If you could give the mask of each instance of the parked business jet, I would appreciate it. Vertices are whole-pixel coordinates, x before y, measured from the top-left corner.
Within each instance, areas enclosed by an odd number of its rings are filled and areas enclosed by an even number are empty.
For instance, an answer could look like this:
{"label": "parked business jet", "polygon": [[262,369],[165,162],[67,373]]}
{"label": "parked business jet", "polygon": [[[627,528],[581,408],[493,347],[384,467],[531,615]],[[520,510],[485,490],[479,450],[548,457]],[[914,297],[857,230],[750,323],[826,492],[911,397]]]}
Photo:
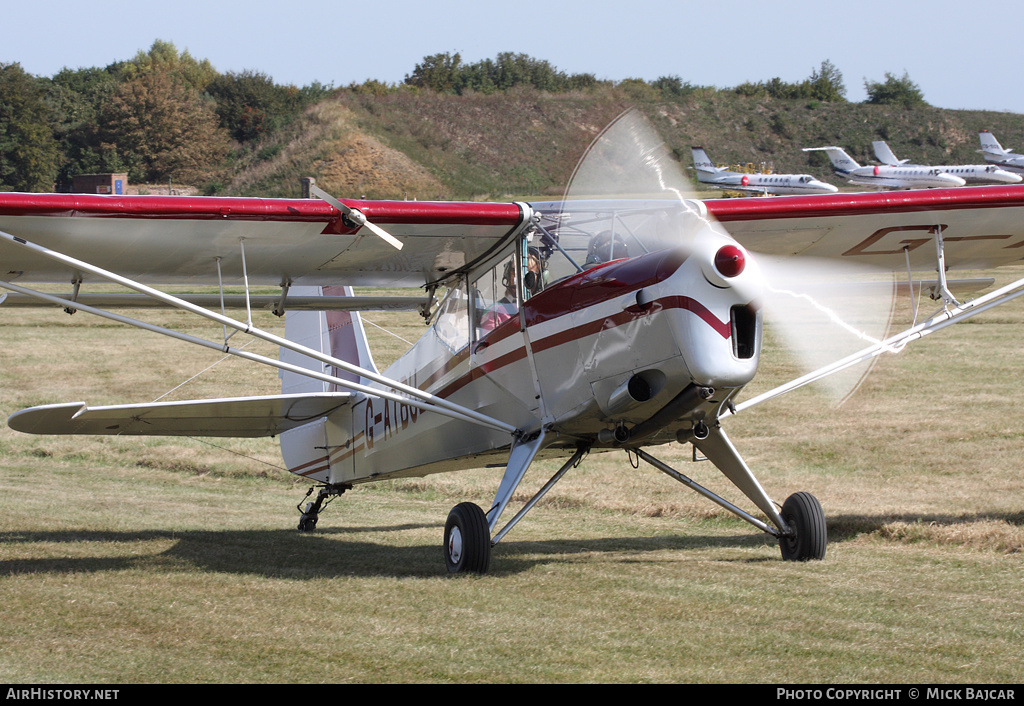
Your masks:
{"label": "parked business jet", "polygon": [[1018,173],[1024,173],[1024,155],[1003,148],[993,134],[984,130],[978,133],[982,147],[980,151],[985,157],[986,161],[1001,168]]}
{"label": "parked business jet", "polygon": [[963,178],[951,175],[930,167],[881,165],[877,166],[862,166],[850,157],[842,148],[834,146],[805,148],[804,151],[825,151],[831,160],[836,174],[847,179],[851,184],[889,188],[938,188],[962,186],[966,184]]}
{"label": "parked business jet", "polygon": [[898,160],[885,141],[873,141],[873,145],[876,158],[884,164],[892,166],[922,167],[937,169],[945,173],[963,178],[968,184],[1000,184],[1019,183],[1024,179],[1021,175],[1013,173],[994,164],[974,165],[936,165],[932,166],[907,164],[908,160]]}
{"label": "parked business jet", "polygon": [[774,195],[799,195],[833,193],[838,191],[837,187],[819,180],[808,174],[780,174],[740,173],[717,167],[710,159],[703,147],[693,146],[692,151],[694,166],[699,182],[718,188],[739,191],[751,194]]}

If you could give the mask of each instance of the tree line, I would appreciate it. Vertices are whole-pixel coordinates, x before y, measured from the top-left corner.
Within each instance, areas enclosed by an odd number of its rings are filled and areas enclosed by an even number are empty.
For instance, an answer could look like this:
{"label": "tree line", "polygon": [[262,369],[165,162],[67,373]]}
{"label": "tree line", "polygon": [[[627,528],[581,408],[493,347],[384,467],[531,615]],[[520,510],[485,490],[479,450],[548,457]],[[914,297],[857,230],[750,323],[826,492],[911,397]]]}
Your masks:
{"label": "tree line", "polygon": [[[592,74],[567,74],[546,62],[523,54],[501,53],[495,58],[465,64],[459,54],[441,53],[425,57],[398,85],[372,80],[339,89],[317,83],[302,87],[277,85],[268,74],[250,70],[219,74],[207,60],[200,60],[160,39],[147,51],[139,51],[134,58],[102,68],[64,69],[52,77],[32,77],[16,63],[0,64],[0,191],[45,191],[69,189],[73,175],[91,173],[126,173],[132,183],[210,183],[240,155],[293,120],[309,105],[340,91],[373,92],[424,90],[457,95],[501,92],[523,87],[550,92],[587,91],[610,85],[649,97],[673,99],[700,91],[728,91],[739,95],[844,102],[846,91],[841,72],[826,59],[802,82],[786,83],[777,78],[727,89],[697,87],[671,74],[649,82],[637,78],[616,82],[600,80]],[[927,106],[919,88],[908,78],[887,74],[884,82],[865,82],[869,102]]]}
{"label": "tree line", "polygon": [[44,191],[68,189],[73,175],[88,173],[126,173],[133,183],[162,182],[172,178],[179,183],[204,183],[229,160],[230,153],[289,123],[308,103],[322,99],[331,89],[318,83],[301,88],[276,85],[268,75],[255,71],[218,73],[207,60],[197,60],[186,51],[180,53],[172,43],[158,40],[148,51],[141,51],[132,59],[101,68],[64,69],[48,79],[29,75],[18,63],[0,64],[0,190]]}

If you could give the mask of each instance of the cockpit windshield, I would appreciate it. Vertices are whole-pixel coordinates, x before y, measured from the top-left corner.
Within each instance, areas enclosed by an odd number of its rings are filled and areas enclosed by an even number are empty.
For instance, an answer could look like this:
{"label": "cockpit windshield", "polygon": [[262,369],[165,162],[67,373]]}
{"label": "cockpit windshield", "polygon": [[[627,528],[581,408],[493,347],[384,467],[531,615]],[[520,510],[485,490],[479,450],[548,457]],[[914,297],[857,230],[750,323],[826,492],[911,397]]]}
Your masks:
{"label": "cockpit windshield", "polygon": [[622,200],[618,201],[587,201],[532,204],[541,217],[528,245],[537,250],[545,265],[546,281],[553,282],[602,263],[685,245],[695,233],[709,223],[699,202],[656,200],[650,201]]}

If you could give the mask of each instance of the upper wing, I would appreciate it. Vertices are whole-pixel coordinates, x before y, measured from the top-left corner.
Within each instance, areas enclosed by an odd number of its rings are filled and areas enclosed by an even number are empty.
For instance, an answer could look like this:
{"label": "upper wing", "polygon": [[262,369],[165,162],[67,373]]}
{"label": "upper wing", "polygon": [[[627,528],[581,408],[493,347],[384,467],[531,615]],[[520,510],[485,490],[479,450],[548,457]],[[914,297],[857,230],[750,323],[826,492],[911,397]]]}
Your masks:
{"label": "upper wing", "polygon": [[[225,283],[237,284],[244,271],[253,285],[334,284],[413,287],[441,279],[468,266],[507,244],[529,218],[529,208],[521,204],[345,201],[345,205],[359,210],[371,221],[402,241],[404,247],[399,251],[364,227],[352,227],[337,209],[320,199],[281,199],[2,193],[0,197],[0,231],[141,282],[167,284],[218,283],[218,264]],[[3,279],[25,282],[66,282],[90,277],[5,241],[0,241],[0,273]]]}
{"label": "upper wing", "polygon": [[766,199],[725,199],[704,201],[708,210],[740,242],[753,251],[773,255],[799,255],[844,259],[902,272],[910,268],[934,270],[936,263],[935,233],[941,229],[947,267],[961,269],[982,269],[1014,263],[1024,258],[1024,185],[1008,186],[978,186],[968,188],[785,197]]}
{"label": "upper wing", "polygon": [[41,434],[146,435],[194,436],[207,437],[255,437],[272,436],[307,423],[350,404],[357,395],[346,393],[320,393],[198,400],[132,405],[89,407],[82,402],[48,405],[30,408],[12,414],[8,423],[16,431]]}

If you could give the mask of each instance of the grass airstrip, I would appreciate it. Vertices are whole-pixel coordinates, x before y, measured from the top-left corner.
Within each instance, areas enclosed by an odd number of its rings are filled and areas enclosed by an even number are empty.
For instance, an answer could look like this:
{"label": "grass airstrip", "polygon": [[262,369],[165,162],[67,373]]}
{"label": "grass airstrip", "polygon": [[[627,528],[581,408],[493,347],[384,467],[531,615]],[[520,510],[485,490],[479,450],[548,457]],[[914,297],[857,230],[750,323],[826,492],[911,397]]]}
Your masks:
{"label": "grass airstrip", "polygon": [[[0,428],[0,681],[9,683],[646,682],[874,683],[1020,683],[1024,661],[1024,337],[1024,305],[1015,303],[915,343],[899,356],[884,356],[853,397],[838,407],[814,390],[801,390],[728,420],[726,429],[770,494],[780,501],[798,489],[815,493],[827,513],[830,544],[824,562],[783,563],[776,542],[650,467],[635,468],[624,453],[593,454],[574,470],[495,548],[489,575],[448,577],[440,546],[447,511],[463,499],[486,506],[493,498],[501,471],[491,469],[357,487],[328,506],[315,533],[297,533],[298,510],[309,485],[285,472],[274,441],[26,436]],[[0,413],[65,400],[101,404],[277,392],[275,372],[88,316],[49,310],[12,310],[0,316]],[[422,330],[416,316],[372,313],[370,331],[380,365]],[[749,508],[711,465],[691,462],[689,447],[675,445],[654,450],[689,476]],[[766,389],[793,371],[781,354],[769,349],[756,389]],[[221,331],[171,311],[146,318],[216,339]],[[530,470],[516,502],[527,499],[558,467],[547,461]],[[258,325],[281,331],[283,322],[261,313]],[[250,350],[277,355],[258,342]]]}

